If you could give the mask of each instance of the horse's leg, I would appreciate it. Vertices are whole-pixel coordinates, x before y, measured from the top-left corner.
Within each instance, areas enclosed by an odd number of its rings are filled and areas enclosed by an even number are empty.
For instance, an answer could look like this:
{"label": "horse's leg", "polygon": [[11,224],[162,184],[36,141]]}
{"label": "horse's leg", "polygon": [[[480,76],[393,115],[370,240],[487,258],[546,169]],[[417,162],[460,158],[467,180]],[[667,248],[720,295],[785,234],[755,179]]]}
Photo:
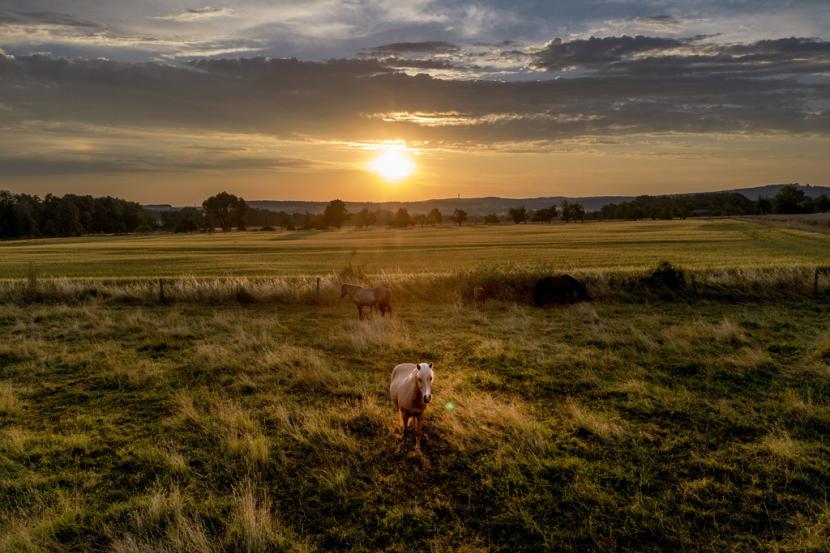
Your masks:
{"label": "horse's leg", "polygon": [[410,416],[402,412],[401,411],[402,427],[402,435],[401,439],[403,444],[405,444],[406,440],[407,427],[409,426]]}
{"label": "horse's leg", "polygon": [[421,419],[421,415],[416,415],[414,418],[415,443],[416,450],[420,451],[421,446],[422,430]]}
{"label": "horse's leg", "polygon": [[359,320],[363,320],[362,309],[362,308],[361,304],[357,303],[356,304],[359,316]]}

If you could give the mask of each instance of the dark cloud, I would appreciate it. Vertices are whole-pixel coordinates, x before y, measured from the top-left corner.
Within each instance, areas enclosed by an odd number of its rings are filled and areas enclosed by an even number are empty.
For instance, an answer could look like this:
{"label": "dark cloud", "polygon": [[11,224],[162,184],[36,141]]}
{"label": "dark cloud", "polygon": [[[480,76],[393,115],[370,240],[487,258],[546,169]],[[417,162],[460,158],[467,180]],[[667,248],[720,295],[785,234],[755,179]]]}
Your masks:
{"label": "dark cloud", "polygon": [[199,14],[221,13],[226,10],[222,8],[205,7],[203,8],[186,9],[186,13]]}
{"label": "dark cloud", "polygon": [[[534,61],[537,67],[549,70],[572,69],[587,69],[603,73],[649,74],[669,78],[678,74],[699,75],[726,73],[737,75],[743,73],[778,75],[790,73],[820,73],[830,69],[830,42],[809,38],[787,38],[759,41],[748,44],[725,45],[699,42],[705,37],[694,37],[679,39],[637,36],[595,38],[566,42],[556,39],[534,55]],[[675,53],[677,49],[684,49],[685,53]]]}
{"label": "dark cloud", "polygon": [[408,59],[396,57],[389,57],[381,60],[384,65],[395,68],[431,69],[450,69],[454,67],[454,65],[451,61],[444,59]]}
{"label": "dark cloud", "polygon": [[71,15],[56,12],[46,11],[22,12],[0,11],[0,25],[8,24],[27,25],[55,25],[72,27],[91,28],[99,28],[99,25],[90,21],[79,19]]}
{"label": "dark cloud", "polygon": [[116,154],[95,156],[90,159],[67,159],[43,156],[0,156],[0,170],[4,175],[13,176],[82,174],[149,173],[179,173],[225,171],[270,171],[282,169],[305,169],[315,165],[307,160],[254,157],[241,158],[225,157],[212,151],[211,156],[201,156],[197,159],[184,159],[180,157],[142,157]]}
{"label": "dark cloud", "polygon": [[568,56],[592,71],[575,77],[535,81],[510,82],[439,79],[401,74],[386,62],[373,59],[306,62],[288,59],[199,60],[182,67],[148,63],[134,64],[92,60],[69,60],[38,56],[0,57],[0,102],[12,109],[0,111],[0,124],[13,125],[33,120],[79,122],[113,128],[123,127],[191,129],[200,132],[258,133],[289,139],[352,140],[404,139],[465,147],[523,142],[546,143],[581,137],[608,137],[640,133],[780,132],[830,134],[830,85],[822,73],[827,71],[826,43],[807,39],[786,39],[736,46],[725,45],[702,53],[668,54],[659,47],[674,48],[675,42],[629,37],[623,40],[593,43],[589,40],[577,42],[579,53]]}
{"label": "dark cloud", "polygon": [[426,41],[422,42],[403,42],[387,44],[362,50],[361,53],[365,55],[380,56],[392,55],[406,53],[434,54],[441,53],[451,53],[459,50],[458,46],[448,42],[442,41]]}
{"label": "dark cloud", "polygon": [[670,38],[639,36],[627,36],[581,39],[566,42],[559,38],[553,40],[534,56],[537,66],[550,70],[555,70],[573,67],[595,67],[617,62],[636,54],[672,49],[686,45],[682,40]]}

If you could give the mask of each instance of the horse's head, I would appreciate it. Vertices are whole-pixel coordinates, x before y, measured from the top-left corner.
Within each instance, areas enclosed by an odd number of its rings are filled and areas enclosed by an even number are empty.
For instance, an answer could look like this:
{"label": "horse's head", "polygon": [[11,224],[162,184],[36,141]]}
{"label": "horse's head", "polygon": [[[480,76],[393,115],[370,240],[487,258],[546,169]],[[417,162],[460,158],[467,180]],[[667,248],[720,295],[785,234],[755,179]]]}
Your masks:
{"label": "horse's head", "polygon": [[417,370],[417,384],[423,403],[428,404],[431,400],[432,393],[431,392],[431,388],[434,377],[433,368],[433,364],[431,363],[420,363],[416,364]]}

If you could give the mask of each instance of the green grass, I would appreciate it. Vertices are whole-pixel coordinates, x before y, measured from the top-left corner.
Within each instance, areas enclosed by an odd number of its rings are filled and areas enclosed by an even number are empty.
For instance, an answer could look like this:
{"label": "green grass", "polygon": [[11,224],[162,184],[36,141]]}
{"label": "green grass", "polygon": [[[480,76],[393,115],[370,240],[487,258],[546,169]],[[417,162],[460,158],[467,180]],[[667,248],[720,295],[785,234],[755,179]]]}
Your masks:
{"label": "green grass", "polygon": [[795,229],[771,227],[748,221],[726,220],[687,220],[538,225],[463,226],[400,230],[386,229],[266,233],[258,231],[187,235],[141,235],[32,240],[0,242],[0,275],[9,278],[24,278],[32,265],[41,277],[137,278],[165,276],[283,276],[328,274],[352,262],[368,272],[439,273],[486,267],[547,266],[556,270],[606,271],[650,268],[663,258],[690,269],[780,267],[830,263],[830,235]]}
{"label": "green grass", "polygon": [[[812,266],[830,264],[830,235],[745,221],[687,221],[315,232],[97,237],[0,243],[0,268],[7,279],[0,287],[0,551],[220,552],[225,551],[620,551],[827,551],[830,547],[830,345],[827,276],[814,294]],[[435,362],[434,401],[426,414],[423,453],[400,441],[387,392],[392,366],[422,360]],[[393,287],[395,318],[357,322],[352,304],[338,300],[338,272],[350,262]],[[524,304],[536,276],[562,269],[586,278],[594,303],[540,310]],[[671,291],[643,284],[641,276],[664,258],[694,271],[695,287]],[[462,299],[479,283],[492,295],[483,310]],[[183,276],[165,281],[165,305],[153,276]],[[324,275],[319,298],[315,279],[298,277]]]}
{"label": "green grass", "polygon": [[[585,550],[826,551],[830,545],[830,441],[830,342],[825,305],[810,300],[769,303],[596,303],[544,310],[491,301],[482,312],[456,302],[436,304],[413,299],[397,301],[395,318],[357,323],[351,305],[216,305],[130,306],[90,301],[75,305],[0,306],[0,551],[273,551],[280,550],[495,551]],[[435,362],[434,401],[426,415],[423,454],[400,444],[387,391],[390,369],[399,361]]]}

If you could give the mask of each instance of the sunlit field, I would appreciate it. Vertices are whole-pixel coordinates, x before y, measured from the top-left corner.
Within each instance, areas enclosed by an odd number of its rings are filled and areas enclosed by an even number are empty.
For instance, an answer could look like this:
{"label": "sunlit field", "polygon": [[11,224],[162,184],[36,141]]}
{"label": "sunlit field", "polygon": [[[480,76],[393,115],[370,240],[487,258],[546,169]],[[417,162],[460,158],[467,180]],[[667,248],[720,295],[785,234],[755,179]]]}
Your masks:
{"label": "sunlit field", "polygon": [[[350,305],[300,306],[117,306],[93,302],[77,305],[0,306],[0,551],[358,551],[723,550],[824,551],[830,541],[827,475],[830,471],[830,346],[825,305],[800,302],[731,305],[718,303],[586,304],[547,310],[496,301],[479,311],[461,303],[402,302],[393,319],[358,322]],[[434,401],[427,412],[422,453],[400,440],[387,392],[389,372],[395,363],[427,359],[435,363]]]}
{"label": "sunlit field", "polygon": [[[743,221],[691,221],[389,230],[104,237],[2,243],[0,262],[8,279],[0,284],[0,552],[106,551],[114,553],[322,551],[826,551],[830,546],[830,401],[830,276],[815,269],[830,264],[830,235]],[[436,374],[421,452],[410,435],[402,441],[388,394],[389,374],[398,362],[433,361]],[[585,279],[591,302],[540,308],[528,304],[528,287],[540,276],[562,269]],[[394,317],[358,321],[355,306],[338,296],[340,279],[391,285]],[[655,280],[653,269],[664,258],[687,270],[679,285]],[[483,306],[473,303],[470,291],[480,284],[489,296]]]}
{"label": "sunlit field", "polygon": [[131,278],[167,276],[265,276],[318,275],[338,271],[351,262],[366,272],[449,273],[472,269],[546,266],[553,270],[602,270],[645,269],[664,259],[691,269],[762,267],[827,264],[830,260],[830,235],[789,228],[775,228],[748,221],[726,220],[685,220],[541,225],[451,226],[397,230],[383,228],[367,230],[260,232],[256,231],[206,234],[114,236],[0,242],[0,277],[23,278],[33,267],[40,277],[118,277]]}

